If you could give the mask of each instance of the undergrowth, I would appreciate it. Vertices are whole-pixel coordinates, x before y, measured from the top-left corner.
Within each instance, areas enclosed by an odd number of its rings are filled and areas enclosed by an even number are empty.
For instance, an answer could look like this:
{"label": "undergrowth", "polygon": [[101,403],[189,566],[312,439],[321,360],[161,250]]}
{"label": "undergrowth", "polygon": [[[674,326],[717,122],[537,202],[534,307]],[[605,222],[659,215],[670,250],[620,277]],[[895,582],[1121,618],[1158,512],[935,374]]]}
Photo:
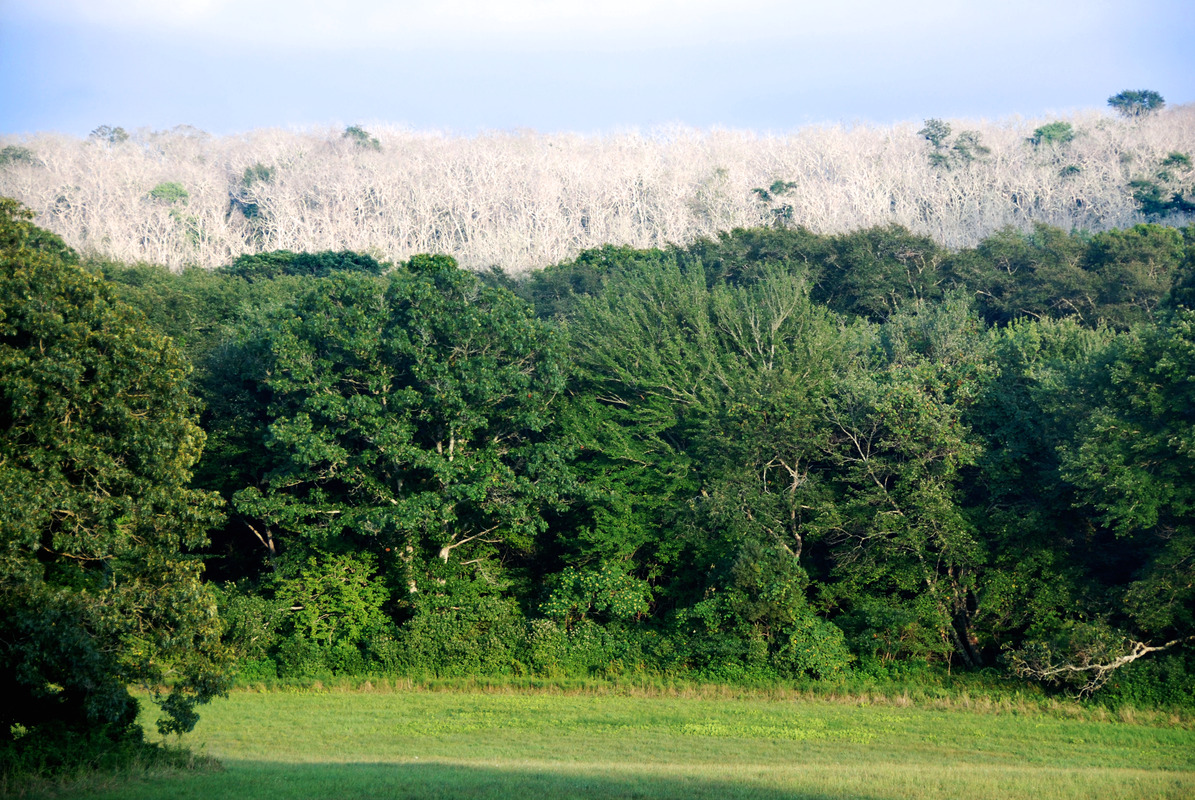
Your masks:
{"label": "undergrowth", "polygon": [[222,768],[217,760],[178,744],[140,741],[103,742],[80,740],[69,742],[56,742],[49,745],[6,749],[0,753],[0,798],[58,798],[108,790],[175,774],[191,772],[217,771]]}

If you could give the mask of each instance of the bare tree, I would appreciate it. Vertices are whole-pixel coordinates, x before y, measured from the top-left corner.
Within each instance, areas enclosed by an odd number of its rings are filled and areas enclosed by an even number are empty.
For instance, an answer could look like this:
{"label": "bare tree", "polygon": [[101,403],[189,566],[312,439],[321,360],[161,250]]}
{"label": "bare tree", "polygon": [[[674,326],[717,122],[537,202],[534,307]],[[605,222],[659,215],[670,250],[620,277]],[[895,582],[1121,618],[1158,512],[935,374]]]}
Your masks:
{"label": "bare tree", "polygon": [[[896,222],[951,247],[969,246],[1007,225],[1027,230],[1036,222],[1095,231],[1144,221],[1131,195],[1135,164],[1153,163],[1169,153],[1195,151],[1195,107],[1183,105],[1127,122],[1094,111],[1066,118],[1076,135],[1062,150],[1037,148],[1027,141],[1043,120],[951,121],[953,128],[972,130],[990,152],[946,170],[934,168],[917,124],[804,127],[784,135],[674,127],[596,136],[494,132],[467,137],[369,124],[380,148],[361,147],[339,127],[256,131],[217,138],[191,128],[134,132],[121,144],[49,134],[0,139],[0,146],[21,147],[37,155],[0,164],[0,195],[13,196],[39,213],[39,221],[80,250],[126,261],[153,261],[173,267],[223,265],[242,253],[283,248],[295,250],[355,249],[393,260],[428,251],[446,252],[471,269],[499,265],[513,273],[565,260],[583,249],[610,243],[643,247],[685,243],[731,228],[769,224],[773,218],[751,189],[781,181],[793,186],[784,196],[784,222],[827,234]],[[187,206],[164,206],[149,195],[161,183],[179,184],[188,194]],[[244,175],[257,164],[269,168],[270,179],[245,186]]]}
{"label": "bare tree", "polygon": [[1077,690],[1078,697],[1088,696],[1104,686],[1116,671],[1147,655],[1165,651],[1182,644],[1195,641],[1195,636],[1174,639],[1159,645],[1154,645],[1124,637],[1103,624],[1077,626],[1052,642],[1034,642],[1008,654],[1007,661],[1017,676],[1051,683],[1068,685]]}

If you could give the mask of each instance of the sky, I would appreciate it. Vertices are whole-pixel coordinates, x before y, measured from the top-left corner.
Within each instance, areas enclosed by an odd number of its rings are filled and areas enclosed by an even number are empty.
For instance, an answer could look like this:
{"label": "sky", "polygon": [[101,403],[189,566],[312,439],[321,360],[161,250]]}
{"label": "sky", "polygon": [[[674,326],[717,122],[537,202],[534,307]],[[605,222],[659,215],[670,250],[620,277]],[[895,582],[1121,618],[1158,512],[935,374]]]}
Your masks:
{"label": "sky", "polygon": [[1106,107],[1107,97],[1127,88],[1159,91],[1171,105],[1195,102],[1195,3],[1190,0],[817,0],[153,0],[0,0],[0,134],[20,135],[52,130],[82,137],[99,125],[161,129],[187,124],[221,136],[258,128],[387,123],[468,135],[488,130],[597,133],[675,125],[783,132],[809,124],[889,123],[930,118],[1001,119]]}

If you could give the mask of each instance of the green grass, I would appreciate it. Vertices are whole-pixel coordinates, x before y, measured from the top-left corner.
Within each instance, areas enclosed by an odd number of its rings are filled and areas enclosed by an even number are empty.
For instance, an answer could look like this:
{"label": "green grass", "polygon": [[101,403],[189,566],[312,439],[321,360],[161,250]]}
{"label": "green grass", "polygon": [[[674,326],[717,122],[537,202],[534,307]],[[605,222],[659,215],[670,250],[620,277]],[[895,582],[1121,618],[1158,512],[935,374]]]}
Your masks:
{"label": "green grass", "polygon": [[224,769],[134,777],[117,786],[94,786],[61,796],[109,798],[235,798],[239,800],[304,798],[642,798],[1019,798],[1195,798],[1195,732],[1185,725],[1099,720],[1084,712],[1061,713],[990,705],[978,710],[758,696],[680,697],[590,693],[360,691],[239,692],[206,708],[198,728],[182,742],[221,761]]}

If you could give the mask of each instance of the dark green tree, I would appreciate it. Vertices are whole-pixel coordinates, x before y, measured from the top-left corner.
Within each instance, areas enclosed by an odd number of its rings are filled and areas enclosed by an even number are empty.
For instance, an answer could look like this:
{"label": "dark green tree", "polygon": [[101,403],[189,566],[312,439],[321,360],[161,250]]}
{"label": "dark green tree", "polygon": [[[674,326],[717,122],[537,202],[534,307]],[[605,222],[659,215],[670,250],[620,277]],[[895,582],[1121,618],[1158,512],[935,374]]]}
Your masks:
{"label": "dark green tree", "polygon": [[974,403],[965,411],[964,422],[974,431],[982,446],[975,465],[962,474],[966,513],[990,552],[976,600],[973,631],[992,658],[1007,644],[1058,629],[1063,621],[1087,610],[1095,560],[1092,556],[1090,520],[1076,505],[1075,487],[1061,476],[1059,448],[1073,439],[1077,419],[1070,405],[1081,393],[1073,379],[1074,367],[1102,349],[1115,334],[1106,328],[1083,328],[1073,318],[1059,321],[1022,319],[988,332],[994,376],[982,385]]}
{"label": "dark green tree", "polygon": [[235,495],[234,506],[267,548],[302,561],[317,550],[369,549],[377,554],[383,570],[407,598],[454,591],[446,582],[473,582],[487,592],[505,588],[502,560],[528,553],[544,527],[542,508],[554,499],[559,455],[540,435],[562,379],[559,347],[527,306],[506,290],[485,287],[446,256],[418,256],[388,279],[347,273],[313,281],[298,296],[247,325],[244,335],[266,410],[266,471]]}
{"label": "dark green tree", "polygon": [[989,236],[974,249],[962,251],[951,258],[945,269],[957,286],[964,287],[976,297],[979,311],[989,323],[1003,324],[1019,317],[1034,318],[1074,316],[1091,326],[1098,323],[1098,278],[1083,267],[1088,247],[1083,237],[1038,223],[1029,234],[1008,228]]}
{"label": "dark green tree", "polygon": [[31,149],[18,145],[10,145],[0,148],[0,167],[4,167],[12,164],[22,164],[37,165],[42,163]]}
{"label": "dark green tree", "polygon": [[880,329],[870,356],[844,375],[824,413],[833,430],[825,457],[832,469],[833,500],[823,504],[810,526],[832,549],[838,581],[826,589],[845,610],[867,613],[877,600],[909,620],[910,634],[920,636],[927,651],[942,656],[956,655],[969,667],[983,663],[973,631],[974,607],[988,553],[965,509],[962,473],[978,459],[982,444],[966,425],[964,415],[990,373],[977,320],[963,298],[936,305],[920,304],[901,312]]}
{"label": "dark green tree", "polygon": [[89,134],[89,138],[97,141],[115,145],[127,141],[130,137],[126,130],[119,126],[100,125]]}
{"label": "dark green tree", "polygon": [[1126,118],[1141,118],[1161,109],[1166,105],[1164,99],[1157,91],[1147,90],[1125,90],[1108,98],[1108,105]]}
{"label": "dark green tree", "polygon": [[1161,219],[1173,214],[1195,214],[1195,174],[1190,156],[1174,150],[1161,160],[1152,175],[1131,180],[1129,184],[1134,199],[1147,219]]}
{"label": "dark green tree", "polygon": [[1046,124],[1035,129],[1028,141],[1036,147],[1044,145],[1054,145],[1059,146],[1071,142],[1075,136],[1075,131],[1070,123],[1059,121]]}
{"label": "dark green tree", "polygon": [[929,237],[917,235],[898,225],[890,225],[830,237],[829,251],[823,255],[812,292],[813,299],[836,311],[877,321],[887,319],[903,307],[916,301],[938,299],[941,295],[941,285],[945,277],[942,271],[947,253]]}
{"label": "dark green tree", "polygon": [[[701,263],[680,264],[675,256],[657,265],[642,264],[611,276],[601,295],[580,299],[569,325],[581,379],[576,394],[591,398],[569,431],[584,443],[575,467],[583,488],[593,492],[581,500],[593,518],[569,544],[588,557],[614,563],[657,584],[657,611],[671,609],[678,634],[691,642],[690,666],[722,676],[749,663],[780,674],[831,673],[845,665],[841,632],[815,614],[807,598],[811,587],[803,566],[805,524],[819,498],[821,484],[813,465],[830,438],[819,407],[850,356],[835,319],[811,303],[805,276],[776,265],[759,265],[739,283],[710,281]],[[821,662],[806,658],[814,649],[827,657]]]}
{"label": "dark green tree", "polygon": [[929,156],[931,165],[948,169],[969,163],[990,154],[990,148],[982,144],[979,133],[975,131],[961,131],[951,143],[952,127],[940,119],[932,118],[925,121],[925,127],[918,131],[918,135],[923,136],[933,149]]}
{"label": "dark green tree", "polygon": [[1072,435],[1058,446],[1061,476],[1075,487],[1075,504],[1091,521],[1085,545],[1074,552],[1087,566],[1087,600],[1080,614],[1066,616],[1053,627],[1042,627],[1010,654],[1011,665],[1022,675],[1067,684],[1086,695],[1107,683],[1117,671],[1151,654],[1195,645],[1195,473],[1195,397],[1190,376],[1195,372],[1195,313],[1180,306],[1168,312],[1158,324],[1141,326],[1108,341],[1104,347],[1075,364],[1072,397],[1059,411],[1075,418]]}
{"label": "dark green tree", "polygon": [[368,254],[349,251],[325,251],[296,253],[286,249],[239,256],[229,265],[220,270],[225,273],[252,281],[270,280],[284,276],[326,277],[338,272],[357,272],[372,275],[381,275],[387,267]]}
{"label": "dark green tree", "polygon": [[376,151],[381,151],[381,145],[379,140],[365,129],[359,125],[353,125],[346,128],[342,137],[351,141],[359,148]]}
{"label": "dark green tree", "polygon": [[1119,329],[1125,329],[1133,324],[1150,320],[1165,296],[1185,256],[1185,246],[1182,233],[1177,229],[1156,224],[1141,224],[1126,230],[1112,230],[1095,235],[1089,244],[1085,267],[1096,277],[1098,289],[1096,319]]}
{"label": "dark green tree", "polygon": [[222,692],[226,684],[215,602],[201,581],[202,561],[192,554],[206,543],[206,532],[219,518],[219,498],[187,487],[205,438],[196,423],[196,403],[188,391],[187,364],[167,338],[148,329],[143,318],[114,300],[109,287],[80,268],[74,255],[60,240],[30,224],[31,214],[8,198],[0,201],[0,618],[0,745],[66,747],[78,738],[138,739],[137,704],[126,688],[133,683],[149,687],[165,713],[158,726],[164,732],[190,730],[197,717],[193,707]]}

